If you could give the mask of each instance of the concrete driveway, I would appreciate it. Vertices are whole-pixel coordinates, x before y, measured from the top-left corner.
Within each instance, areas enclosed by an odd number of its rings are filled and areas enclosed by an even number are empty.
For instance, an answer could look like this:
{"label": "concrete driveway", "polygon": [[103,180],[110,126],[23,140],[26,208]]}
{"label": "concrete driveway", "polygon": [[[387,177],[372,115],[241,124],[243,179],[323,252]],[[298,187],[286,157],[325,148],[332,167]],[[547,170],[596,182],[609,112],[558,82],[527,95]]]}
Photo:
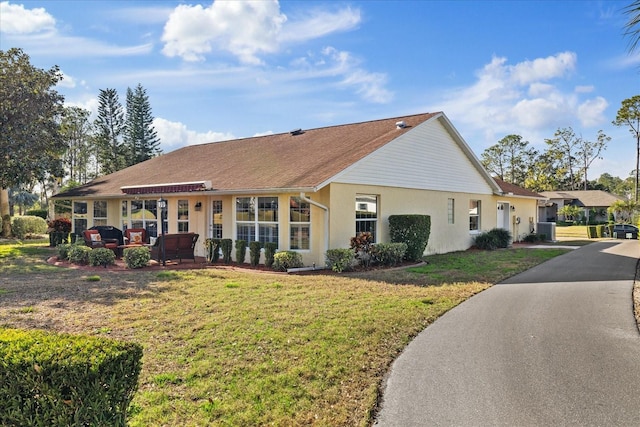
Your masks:
{"label": "concrete driveway", "polygon": [[640,426],[640,337],[633,314],[632,291],[640,247],[639,242],[618,240],[593,243],[551,260],[478,294],[447,313],[415,338],[392,366],[383,395],[382,406],[374,426]]}

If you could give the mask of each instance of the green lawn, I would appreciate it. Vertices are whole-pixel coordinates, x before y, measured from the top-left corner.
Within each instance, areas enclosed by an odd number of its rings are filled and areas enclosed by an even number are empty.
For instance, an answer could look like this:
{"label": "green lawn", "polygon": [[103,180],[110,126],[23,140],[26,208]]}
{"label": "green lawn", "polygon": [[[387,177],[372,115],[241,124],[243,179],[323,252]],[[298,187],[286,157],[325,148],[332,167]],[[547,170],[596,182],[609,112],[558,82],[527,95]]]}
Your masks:
{"label": "green lawn", "polygon": [[394,359],[414,336],[449,309],[500,280],[564,252],[560,249],[512,249],[489,252],[471,251],[428,257],[426,266],[406,270],[330,275],[293,275],[238,272],[218,269],[190,270],[156,273],[139,271],[85,275],[82,271],[45,266],[42,261],[51,251],[28,245],[18,248],[0,245],[0,327],[40,328],[138,341],[144,345],[143,369],[130,420],[132,426],[276,425],[365,426],[370,424],[385,373]]}

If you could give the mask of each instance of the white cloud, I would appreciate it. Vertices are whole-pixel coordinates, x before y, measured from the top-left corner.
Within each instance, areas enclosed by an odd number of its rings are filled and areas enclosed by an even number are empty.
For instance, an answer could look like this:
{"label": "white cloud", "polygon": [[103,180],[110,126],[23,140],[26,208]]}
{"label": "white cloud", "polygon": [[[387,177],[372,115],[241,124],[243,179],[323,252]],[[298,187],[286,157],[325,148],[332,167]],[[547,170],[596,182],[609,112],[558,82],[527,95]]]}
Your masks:
{"label": "white cloud", "polygon": [[586,101],[578,106],[577,115],[582,125],[588,127],[596,126],[604,122],[605,118],[604,113],[609,104],[603,97],[598,96],[598,97]]}
{"label": "white cloud", "polygon": [[181,147],[188,145],[192,145],[235,139],[232,134],[219,132],[209,131],[205,133],[199,133],[195,131],[187,129],[185,124],[178,122],[174,122],[160,118],[154,118],[153,125],[161,142],[161,149],[165,152],[169,152]]}
{"label": "white cloud", "polygon": [[165,44],[162,52],[169,57],[179,56],[188,61],[203,61],[206,55],[215,50],[227,52],[235,56],[243,63],[255,65],[262,64],[261,55],[278,53],[284,44],[302,42],[329,34],[354,28],[361,20],[360,11],[348,8],[332,12],[321,10],[310,11],[308,16],[292,22],[280,10],[279,4],[276,0],[247,2],[231,1],[214,1],[208,8],[201,5],[178,5],[165,25],[162,40]]}
{"label": "white cloud", "polygon": [[43,8],[26,9],[23,5],[10,4],[7,0],[0,3],[0,32],[8,34],[29,34],[55,30],[56,20]]}
{"label": "white cloud", "polygon": [[550,135],[560,126],[574,126],[579,121],[582,126],[592,127],[606,122],[604,111],[608,104],[604,98],[580,99],[593,90],[592,86],[575,86],[568,89],[563,88],[577,67],[577,55],[571,52],[564,52],[553,56],[524,61],[513,65],[509,65],[506,58],[495,57],[477,73],[477,80],[469,86],[456,89],[446,94],[444,102],[431,110],[442,110],[461,126],[483,134],[487,139],[486,144],[494,144],[496,136],[512,133],[519,134],[533,142],[533,137],[540,139],[541,135]]}

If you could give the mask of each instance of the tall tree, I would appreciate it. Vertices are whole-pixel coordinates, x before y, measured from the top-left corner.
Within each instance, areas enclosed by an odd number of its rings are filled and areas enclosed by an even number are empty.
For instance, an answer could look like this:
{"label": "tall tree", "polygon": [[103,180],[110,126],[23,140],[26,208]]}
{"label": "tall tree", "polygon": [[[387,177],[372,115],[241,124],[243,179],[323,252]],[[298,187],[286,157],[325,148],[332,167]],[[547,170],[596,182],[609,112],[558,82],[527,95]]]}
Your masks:
{"label": "tall tree", "polygon": [[602,151],[606,150],[606,145],[612,139],[604,134],[602,130],[599,130],[597,134],[596,141],[589,141],[580,137],[578,139],[577,148],[578,150],[576,154],[581,163],[584,183],[584,190],[588,190],[588,183],[587,172],[593,162],[594,161],[599,158]]}
{"label": "tall tree", "polygon": [[70,180],[82,183],[85,183],[94,177],[90,172],[90,165],[94,162],[92,146],[92,126],[89,120],[90,111],[77,107],[66,107],[61,124],[61,132],[63,137],[67,144],[67,149],[64,156],[64,165]]}
{"label": "tall tree", "polygon": [[123,107],[119,101],[118,95],[116,89],[108,89],[100,89],[99,98],[98,116],[95,122],[96,132],[95,139],[97,158],[99,165],[99,172],[103,174],[108,174],[124,168],[125,166],[125,152],[122,137],[125,128]]}
{"label": "tall tree", "polygon": [[3,219],[3,236],[11,235],[8,207],[8,189],[41,180],[49,174],[59,175],[62,169],[62,157],[65,147],[64,141],[61,137],[59,125],[63,107],[64,98],[54,88],[57,83],[62,80],[62,75],[57,65],[48,70],[36,68],[30,62],[30,57],[20,49],[14,48],[0,52],[0,154],[0,213]]}
{"label": "tall tree", "polygon": [[538,156],[528,169],[527,175],[524,186],[526,188],[537,192],[558,190],[565,180],[566,175],[566,171],[561,161],[561,153],[548,150]]}
{"label": "tall tree", "polygon": [[138,84],[134,90],[127,88],[126,103],[126,115],[124,141],[127,153],[126,162],[126,166],[128,166],[145,161],[160,154],[159,145],[160,141],[153,125],[154,118],[152,114],[148,96],[141,84]]}
{"label": "tall tree", "polygon": [[639,189],[640,153],[640,95],[637,95],[630,98],[623,100],[621,107],[618,111],[613,124],[617,126],[627,126],[630,132],[636,141],[636,162],[635,175],[634,200],[638,203]]}
{"label": "tall tree", "polygon": [[500,178],[501,180],[521,186],[523,186],[525,182],[529,166],[537,155],[536,151],[528,146],[529,141],[523,141],[520,135],[511,134],[504,137],[496,144],[490,147],[483,152],[481,156],[481,161],[487,170]]}
{"label": "tall tree", "polygon": [[640,40],[640,0],[636,0],[622,10],[628,18],[627,22],[625,25],[625,35],[629,37],[629,52],[633,52],[637,47]]}
{"label": "tall tree", "polygon": [[554,138],[545,140],[548,146],[548,152],[556,154],[566,174],[566,178],[559,189],[571,190],[575,190],[579,188],[580,178],[580,172],[576,170],[577,157],[579,148],[581,142],[581,138],[577,136],[571,127],[558,129],[554,134]]}

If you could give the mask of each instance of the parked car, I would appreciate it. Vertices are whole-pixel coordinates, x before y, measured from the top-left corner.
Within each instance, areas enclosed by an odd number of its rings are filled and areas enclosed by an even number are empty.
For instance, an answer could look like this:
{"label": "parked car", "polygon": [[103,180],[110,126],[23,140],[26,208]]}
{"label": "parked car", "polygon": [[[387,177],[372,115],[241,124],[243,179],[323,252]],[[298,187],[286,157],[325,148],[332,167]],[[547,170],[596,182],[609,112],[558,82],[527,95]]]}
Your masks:
{"label": "parked car", "polygon": [[638,239],[639,228],[633,225],[629,224],[615,224],[613,230],[613,236],[615,237],[624,239],[629,238],[634,239]]}

